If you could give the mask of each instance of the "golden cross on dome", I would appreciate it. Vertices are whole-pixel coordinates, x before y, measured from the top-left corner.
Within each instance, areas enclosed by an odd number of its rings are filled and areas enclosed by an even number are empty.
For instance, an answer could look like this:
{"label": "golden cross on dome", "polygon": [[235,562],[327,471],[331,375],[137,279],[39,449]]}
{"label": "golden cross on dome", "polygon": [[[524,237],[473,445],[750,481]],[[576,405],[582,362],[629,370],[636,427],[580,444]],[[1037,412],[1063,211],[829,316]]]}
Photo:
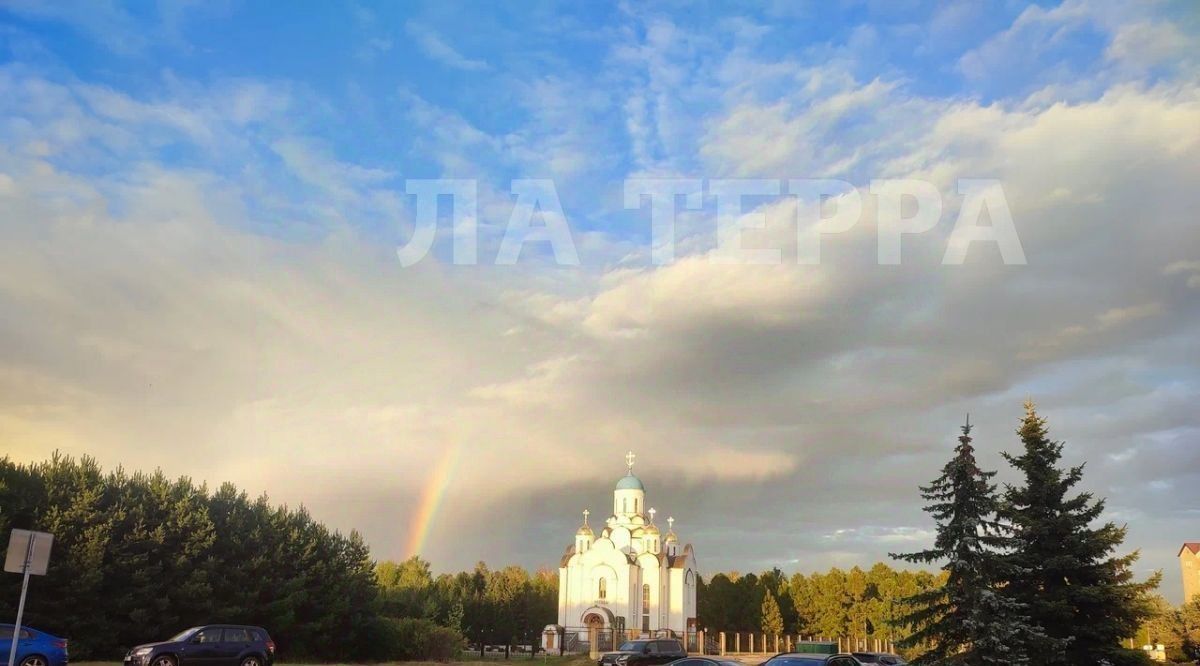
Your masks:
{"label": "golden cross on dome", "polygon": [[586,510],[583,510],[584,526],[587,526],[588,522],[588,516],[590,515],[590,511],[588,509],[584,509]]}
{"label": "golden cross on dome", "polygon": [[631,474],[633,468],[636,456],[632,451],[626,453],[625,459],[627,463],[627,467]]}
{"label": "golden cross on dome", "polygon": [[672,517],[668,517],[669,531],[673,531],[673,526],[674,518]]}
{"label": "golden cross on dome", "polygon": [[648,513],[650,517],[650,523],[653,524],[655,513],[656,515],[656,511],[652,506],[648,511]]}

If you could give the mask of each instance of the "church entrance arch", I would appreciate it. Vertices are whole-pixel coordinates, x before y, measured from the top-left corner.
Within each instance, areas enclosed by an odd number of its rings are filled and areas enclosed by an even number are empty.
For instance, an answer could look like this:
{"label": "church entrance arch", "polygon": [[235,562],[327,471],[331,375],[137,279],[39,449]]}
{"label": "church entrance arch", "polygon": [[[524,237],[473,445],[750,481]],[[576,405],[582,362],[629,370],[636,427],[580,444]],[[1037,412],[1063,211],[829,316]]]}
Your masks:
{"label": "church entrance arch", "polygon": [[593,606],[582,612],[581,621],[585,628],[592,658],[598,658],[599,653],[608,651],[615,650],[614,617],[609,609],[599,606]]}
{"label": "church entrance arch", "polygon": [[581,617],[582,624],[589,629],[593,628],[600,629],[612,628],[614,624],[614,617],[612,613],[609,609],[597,606],[592,606],[583,613]]}

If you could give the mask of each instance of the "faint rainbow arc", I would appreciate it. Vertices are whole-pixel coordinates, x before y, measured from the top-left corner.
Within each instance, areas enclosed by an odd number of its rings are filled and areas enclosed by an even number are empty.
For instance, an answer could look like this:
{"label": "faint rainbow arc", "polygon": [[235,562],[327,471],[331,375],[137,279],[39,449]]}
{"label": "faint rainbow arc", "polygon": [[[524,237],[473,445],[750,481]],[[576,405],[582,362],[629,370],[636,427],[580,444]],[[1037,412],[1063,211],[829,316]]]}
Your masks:
{"label": "faint rainbow arc", "polygon": [[408,557],[420,554],[425,546],[435,518],[444,499],[460,457],[460,450],[458,446],[450,446],[433,469],[421,493],[419,501],[413,516],[406,553]]}

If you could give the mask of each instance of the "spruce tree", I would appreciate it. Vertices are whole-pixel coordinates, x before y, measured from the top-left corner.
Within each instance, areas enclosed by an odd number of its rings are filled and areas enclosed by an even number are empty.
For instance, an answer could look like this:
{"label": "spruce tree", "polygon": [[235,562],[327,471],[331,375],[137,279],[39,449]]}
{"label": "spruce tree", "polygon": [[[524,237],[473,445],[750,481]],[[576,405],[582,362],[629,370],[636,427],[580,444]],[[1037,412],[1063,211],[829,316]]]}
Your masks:
{"label": "spruce tree", "polygon": [[1030,400],[1018,432],[1024,447],[1020,455],[1004,454],[1009,463],[1024,476],[1022,485],[1007,487],[1000,517],[1011,527],[1013,551],[1006,559],[1011,576],[1005,589],[1006,595],[1026,608],[1031,621],[1045,633],[1027,646],[1034,665],[1119,663],[1140,662],[1141,655],[1122,647],[1121,643],[1135,634],[1143,621],[1153,613],[1149,592],[1157,586],[1159,575],[1144,583],[1134,582],[1131,567],[1139,553],[1113,557],[1113,553],[1123,542],[1126,530],[1110,522],[1093,527],[1104,511],[1104,501],[1086,492],[1070,496],[1070,491],[1082,480],[1083,466],[1061,467],[1063,443],[1050,440],[1045,419],[1039,416]]}
{"label": "spruce tree", "polygon": [[1029,642],[1024,636],[1032,632],[1019,604],[998,591],[1002,568],[1002,551],[1009,543],[1002,527],[995,519],[1000,506],[992,479],[996,472],[982,470],[976,463],[969,419],[964,426],[953,458],[943,467],[941,476],[921,489],[922,497],[930,503],[924,508],[935,520],[937,534],[932,548],[920,552],[891,556],[905,561],[924,564],[940,562],[947,577],[943,586],[909,597],[904,601],[911,610],[896,623],[916,629],[898,644],[925,650],[913,663],[934,665],[949,664],[968,666],[991,664],[1025,665],[1029,659],[1020,647]]}
{"label": "spruce tree", "polygon": [[777,636],[783,633],[783,620],[781,610],[772,592],[768,590],[765,591],[761,611],[761,626],[763,633],[769,636]]}

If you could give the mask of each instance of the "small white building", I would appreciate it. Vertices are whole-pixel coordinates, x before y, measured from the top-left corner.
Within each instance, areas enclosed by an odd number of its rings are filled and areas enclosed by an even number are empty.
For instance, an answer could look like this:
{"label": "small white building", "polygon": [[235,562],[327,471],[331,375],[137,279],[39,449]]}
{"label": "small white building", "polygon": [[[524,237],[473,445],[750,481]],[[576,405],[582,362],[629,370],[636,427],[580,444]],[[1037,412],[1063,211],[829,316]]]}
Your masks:
{"label": "small white building", "polygon": [[647,507],[644,484],[633,473],[634,456],[632,452],[626,456],[627,474],[619,479],[614,490],[612,512],[598,536],[588,524],[589,510],[583,511],[583,523],[560,561],[558,624],[569,631],[578,631],[583,639],[591,627],[622,630],[629,635],[660,635],[666,630],[682,635],[696,631],[696,562],[692,545],[682,545],[673,530],[674,518],[668,518],[668,531],[664,536],[654,523],[655,509]]}

